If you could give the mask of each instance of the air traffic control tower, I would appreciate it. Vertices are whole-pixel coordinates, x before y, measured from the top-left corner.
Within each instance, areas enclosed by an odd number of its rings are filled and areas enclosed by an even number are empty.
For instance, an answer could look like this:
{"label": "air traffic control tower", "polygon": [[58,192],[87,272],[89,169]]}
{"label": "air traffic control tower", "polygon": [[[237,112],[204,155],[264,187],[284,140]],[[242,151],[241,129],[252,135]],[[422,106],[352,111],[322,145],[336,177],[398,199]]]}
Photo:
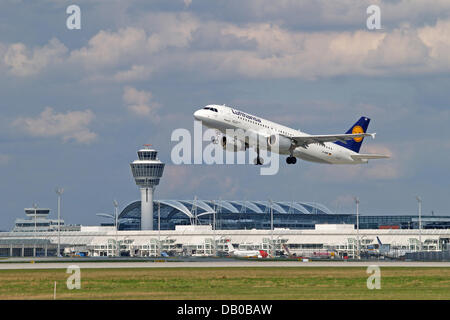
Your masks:
{"label": "air traffic control tower", "polygon": [[150,145],[144,145],[144,148],[138,151],[138,160],[134,161],[130,164],[133,176],[137,185],[140,187],[141,195],[141,230],[153,230],[153,197],[154,187],[158,185],[163,173],[165,164],[160,161],[157,157],[157,151],[151,148]]}

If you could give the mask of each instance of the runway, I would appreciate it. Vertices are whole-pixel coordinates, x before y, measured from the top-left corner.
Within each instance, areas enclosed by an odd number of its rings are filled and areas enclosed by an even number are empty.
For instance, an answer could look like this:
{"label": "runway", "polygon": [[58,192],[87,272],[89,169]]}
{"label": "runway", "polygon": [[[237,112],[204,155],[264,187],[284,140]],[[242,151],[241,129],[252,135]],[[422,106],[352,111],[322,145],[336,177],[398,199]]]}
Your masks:
{"label": "runway", "polygon": [[141,262],[87,262],[81,261],[59,262],[35,262],[37,263],[27,262],[20,263],[12,262],[8,263],[0,262],[0,270],[17,270],[40,269],[66,269],[70,266],[76,265],[83,269],[100,269],[135,268],[208,268],[215,267],[219,268],[236,267],[325,267],[367,267],[372,265],[382,267],[450,267],[450,262],[396,262],[384,261],[352,262],[344,261],[334,262],[330,261],[318,262],[284,261],[255,261],[230,260],[226,261],[212,261],[190,262],[161,262],[157,261]]}

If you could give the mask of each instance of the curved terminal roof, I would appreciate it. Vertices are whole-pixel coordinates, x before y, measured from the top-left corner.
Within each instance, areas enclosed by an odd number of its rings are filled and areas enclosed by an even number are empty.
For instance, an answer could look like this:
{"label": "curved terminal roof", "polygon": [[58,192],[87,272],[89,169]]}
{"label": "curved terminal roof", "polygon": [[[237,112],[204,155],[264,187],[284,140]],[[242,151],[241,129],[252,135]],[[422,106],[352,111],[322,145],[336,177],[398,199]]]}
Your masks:
{"label": "curved terminal roof", "polygon": [[[194,209],[198,215],[215,212],[218,214],[228,214],[232,213],[237,214],[241,213],[246,214],[270,214],[271,206],[274,214],[303,214],[307,215],[320,214],[334,214],[332,211],[322,204],[312,202],[286,201],[261,201],[217,200],[213,201],[209,200],[154,200],[154,206],[161,204],[161,215],[168,217],[178,213],[183,214],[190,218],[194,218]],[[140,218],[140,201],[135,201],[124,208],[118,218]]]}

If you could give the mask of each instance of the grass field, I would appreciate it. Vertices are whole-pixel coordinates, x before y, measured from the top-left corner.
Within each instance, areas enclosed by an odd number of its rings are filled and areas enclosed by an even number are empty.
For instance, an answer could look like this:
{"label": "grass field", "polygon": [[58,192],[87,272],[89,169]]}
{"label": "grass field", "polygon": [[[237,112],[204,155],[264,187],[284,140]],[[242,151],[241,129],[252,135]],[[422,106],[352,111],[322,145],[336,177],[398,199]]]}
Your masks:
{"label": "grass field", "polygon": [[66,281],[69,276],[64,269],[50,270],[0,270],[0,299],[53,299],[54,282],[57,281],[57,299],[214,299],[420,299],[450,299],[450,268],[409,268],[405,267],[381,268],[381,290],[369,290],[366,286],[367,277],[366,268],[352,267],[341,268],[323,267],[300,268],[290,267],[266,267],[262,268],[254,267],[234,268],[157,268],[135,269],[81,269],[81,290],[67,290]]}

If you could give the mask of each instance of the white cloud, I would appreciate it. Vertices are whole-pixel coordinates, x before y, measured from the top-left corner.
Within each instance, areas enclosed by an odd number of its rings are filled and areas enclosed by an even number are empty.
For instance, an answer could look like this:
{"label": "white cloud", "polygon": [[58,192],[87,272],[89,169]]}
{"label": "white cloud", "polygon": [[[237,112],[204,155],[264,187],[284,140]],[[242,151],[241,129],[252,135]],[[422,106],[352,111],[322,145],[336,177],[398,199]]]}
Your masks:
{"label": "white cloud", "polygon": [[[150,13],[143,16],[140,21],[135,22],[136,26],[130,26],[122,28],[115,32],[102,30],[95,35],[89,40],[88,45],[77,50],[72,51],[70,57],[71,63],[80,64],[89,69],[93,69],[115,68],[123,66],[130,66],[133,73],[142,73],[142,65],[144,64],[148,67],[156,63],[151,56],[169,48],[179,48],[187,46],[192,38],[192,32],[196,29],[199,24],[193,16],[187,13],[176,14],[174,13]],[[118,74],[119,80],[124,77],[130,76],[130,74]]]}
{"label": "white cloud", "polygon": [[[430,53],[438,43],[431,41],[424,41],[425,32],[405,26],[390,32],[357,31],[351,32],[300,32],[285,30],[276,25],[264,24],[257,24],[243,27],[230,26],[222,31],[226,34],[230,34],[249,40],[255,40],[258,46],[256,51],[244,51],[232,52],[221,62],[221,71],[234,70],[243,75],[250,77],[278,78],[287,77],[296,77],[310,79],[340,75],[391,75],[409,73],[425,73],[433,71],[436,63],[448,72],[450,68],[447,58],[437,61],[435,57],[432,65]],[[450,32],[450,25],[440,24],[437,28],[427,29],[427,33]],[[445,52],[450,53],[446,47]]]}
{"label": "white cloud", "polygon": [[150,67],[143,65],[132,65],[131,68],[126,70],[117,72],[114,76],[114,79],[118,82],[128,82],[133,81],[144,80],[148,78],[150,76],[151,72],[151,67]]}
{"label": "white cloud", "polygon": [[433,67],[439,68],[439,64],[445,64],[450,65],[450,20],[446,20],[444,21],[438,21],[435,26],[426,26],[418,30],[418,35],[421,40],[430,50],[429,54]]}
{"label": "white cloud", "polygon": [[149,49],[154,52],[172,48],[187,48],[192,40],[193,33],[204,26],[205,21],[200,20],[196,15],[189,12],[176,13],[166,12],[153,12],[143,14],[141,18],[137,21],[137,26],[145,30],[149,36],[148,42]]}
{"label": "white cloud", "polygon": [[46,107],[42,113],[37,118],[21,117],[17,119],[13,122],[13,126],[35,137],[60,137],[64,142],[72,140],[82,144],[88,144],[96,140],[97,134],[89,130],[87,126],[91,123],[95,116],[91,110],[79,111],[70,111],[66,113],[55,113],[52,108]]}
{"label": "white cloud", "polygon": [[432,25],[422,26],[400,25],[395,29],[372,31],[363,28],[353,31],[326,30],[309,32],[287,29],[282,22],[239,24],[208,19],[203,22],[191,12],[176,13],[142,13],[131,26],[120,28],[116,31],[102,30],[92,37],[85,46],[67,53],[67,48],[56,39],[52,39],[46,46],[31,49],[20,43],[0,46],[0,57],[6,67],[16,76],[32,75],[58,63],[65,62],[66,68],[81,69],[84,78],[94,81],[115,81],[119,82],[144,81],[156,75],[181,74],[190,72],[210,78],[239,77],[271,79],[276,78],[291,78],[312,79],[345,75],[380,76],[413,75],[450,72],[450,20],[439,20]]}
{"label": "white cloud", "polygon": [[144,30],[131,27],[129,27],[113,32],[102,30],[90,39],[87,46],[71,52],[71,57],[72,62],[81,64],[87,68],[91,68],[100,69],[106,67],[116,67],[125,62],[130,62],[146,50],[147,36]]}
{"label": "white cloud", "polygon": [[433,22],[438,18],[447,17],[450,13],[450,2],[446,0],[357,0],[341,0],[337,1],[321,0],[278,0],[275,6],[273,0],[248,0],[244,1],[228,1],[224,6],[221,2],[219,9],[211,12],[218,19],[238,20],[240,22],[269,22],[273,23],[282,21],[283,25],[289,28],[308,30],[314,29],[329,30],[365,28],[367,15],[366,10],[369,5],[378,5],[381,10],[381,17],[382,27],[394,27],[407,22],[413,22],[419,25]]}
{"label": "white cloud", "polygon": [[49,41],[49,43],[42,47],[37,47],[32,50],[28,49],[23,43],[17,43],[9,45],[3,56],[3,62],[13,75],[22,77],[36,74],[51,64],[55,64],[62,61],[68,50],[58,39],[54,38]]}
{"label": "white cloud", "polygon": [[143,116],[147,117],[156,122],[159,121],[159,117],[156,113],[157,109],[161,107],[157,102],[152,102],[152,93],[144,90],[140,91],[132,87],[127,86],[124,90],[123,96],[123,100],[128,109],[133,113],[139,116]]}
{"label": "white cloud", "polygon": [[[446,38],[437,34],[450,34],[450,22],[439,22],[435,25],[419,28],[403,25],[396,29],[380,32],[374,32],[363,29],[355,31],[331,31],[309,32],[288,30],[277,24],[266,23],[242,25],[209,21],[201,25],[194,23],[195,19],[187,19],[186,26],[190,26],[189,32],[181,33],[179,29],[161,31],[157,30],[148,37],[158,43],[156,51],[147,50],[147,59],[140,61],[141,67],[132,66],[127,73],[116,75],[120,78],[127,77],[141,79],[150,76],[148,70],[168,72],[195,72],[209,77],[240,76],[252,78],[293,78],[312,79],[345,75],[384,76],[411,74],[426,74],[434,72],[450,72],[450,47]],[[178,47],[184,50],[167,50],[169,46],[164,47],[159,42],[163,35],[169,39],[177,39]],[[203,35],[201,47],[197,48],[190,35],[195,31]],[[217,39],[231,37],[237,41],[227,43],[226,47],[217,46]],[[165,52],[165,54],[154,56],[155,52]],[[249,44],[242,48],[243,43]]]}
{"label": "white cloud", "polygon": [[405,26],[404,28],[395,30],[393,32],[387,33],[375,49],[370,51],[365,59],[365,64],[372,69],[379,68],[394,68],[399,71],[403,71],[404,68],[408,68],[408,71],[417,66],[425,70],[429,64],[430,52],[428,51],[432,48],[426,45],[419,36],[418,31]]}
{"label": "white cloud", "polygon": [[386,146],[385,145],[377,144],[367,144],[369,145],[364,145],[360,152],[360,153],[364,153],[381,154],[386,155],[390,157],[392,157],[394,156],[392,150]]}

